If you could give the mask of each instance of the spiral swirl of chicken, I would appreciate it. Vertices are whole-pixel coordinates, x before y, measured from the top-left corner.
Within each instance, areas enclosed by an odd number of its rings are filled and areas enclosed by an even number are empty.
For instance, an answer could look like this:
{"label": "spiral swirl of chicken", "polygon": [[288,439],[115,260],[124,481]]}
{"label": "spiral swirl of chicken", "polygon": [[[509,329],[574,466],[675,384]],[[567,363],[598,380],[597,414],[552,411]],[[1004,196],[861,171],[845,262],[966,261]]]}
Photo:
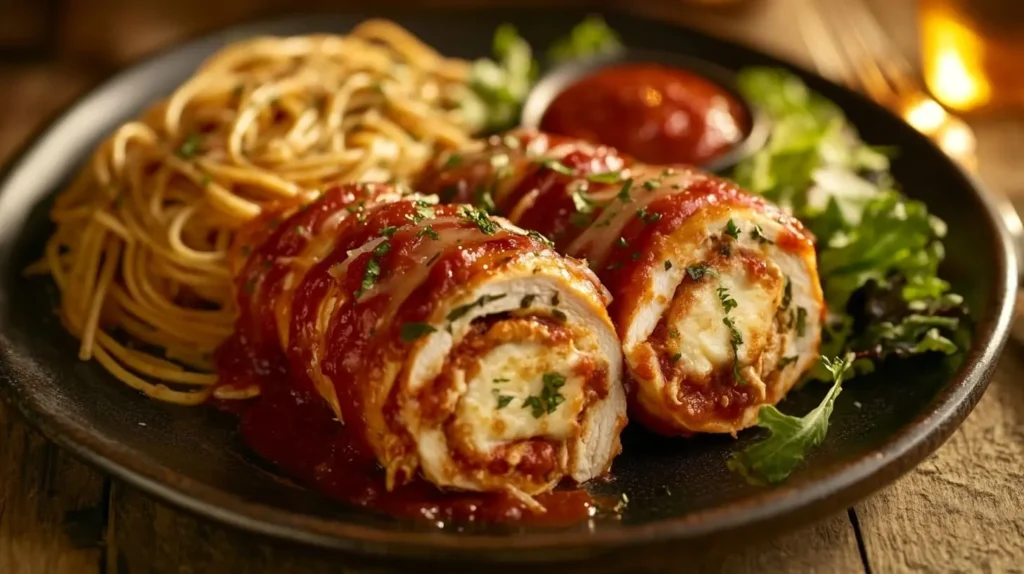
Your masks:
{"label": "spiral swirl of chicken", "polygon": [[441,155],[422,175],[418,188],[441,195],[442,201],[473,202],[552,239],[561,252],[586,260],[614,296],[609,312],[617,328],[630,377],[627,383],[631,417],[659,434],[732,433],[755,424],[760,405],[778,403],[817,359],[824,305],[818,277],[813,236],[796,220],[761,198],[743,192],[733,184],[686,166],[663,167],[640,164],[610,148],[522,129],[481,143],[479,148]]}
{"label": "spiral swirl of chicken", "polygon": [[[289,385],[315,390],[342,423],[356,455],[384,467],[389,490],[418,476],[443,489],[482,492],[507,492],[531,506],[532,496],[550,490],[565,478],[580,484],[605,473],[620,450],[619,435],[627,420],[618,340],[605,308],[608,294],[584,263],[558,254],[545,239],[468,206],[436,205],[437,197],[403,194],[384,184],[368,184],[333,189],[311,204],[256,223],[254,232],[240,234],[238,288],[240,315],[234,345],[245,349],[219,361],[228,385],[244,387],[236,357],[258,364],[257,372],[275,374],[274,357],[279,357]],[[282,379],[270,375],[263,384]]]}

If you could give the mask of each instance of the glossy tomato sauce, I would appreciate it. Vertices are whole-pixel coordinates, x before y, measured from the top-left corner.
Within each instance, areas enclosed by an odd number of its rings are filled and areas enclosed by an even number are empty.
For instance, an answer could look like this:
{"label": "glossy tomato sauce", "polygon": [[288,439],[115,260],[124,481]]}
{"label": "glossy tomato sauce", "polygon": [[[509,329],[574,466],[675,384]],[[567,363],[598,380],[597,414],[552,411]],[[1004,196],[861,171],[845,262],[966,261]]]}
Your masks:
{"label": "glossy tomato sauce", "polygon": [[540,129],[547,132],[584,139],[611,146],[643,162],[659,164],[682,163],[700,165],[720,156],[744,138],[751,126],[747,109],[729,92],[715,83],[690,71],[654,63],[631,63],[605,67],[579,80],[558,95],[542,116]]}

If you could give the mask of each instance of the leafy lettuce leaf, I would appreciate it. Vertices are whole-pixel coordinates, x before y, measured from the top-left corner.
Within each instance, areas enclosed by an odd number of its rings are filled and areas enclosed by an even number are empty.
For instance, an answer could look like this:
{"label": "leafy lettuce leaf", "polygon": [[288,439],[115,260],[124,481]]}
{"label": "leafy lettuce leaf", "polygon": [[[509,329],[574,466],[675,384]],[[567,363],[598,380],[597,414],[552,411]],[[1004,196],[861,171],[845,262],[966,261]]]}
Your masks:
{"label": "leafy lettuce leaf", "polygon": [[787,416],[770,404],[760,408],[757,426],[768,430],[770,434],[767,438],[733,454],[728,462],[729,469],[741,474],[751,482],[759,484],[776,483],[783,481],[795,470],[804,459],[807,452],[821,444],[827,434],[830,418],[836,399],[841,392],[843,379],[853,360],[853,355],[842,358],[829,359],[823,356],[820,363],[832,378],[832,387],[818,406],[802,417]]}
{"label": "leafy lettuce leaf", "polygon": [[[503,24],[495,30],[492,47],[493,57],[476,59],[472,64],[469,81],[470,90],[461,103],[461,111],[474,133],[494,133],[518,125],[522,107],[539,74],[540,66],[535,59],[530,45],[511,24]],[[591,15],[571,29],[565,36],[554,43],[547,54],[547,64],[553,65],[569,60],[611,52],[621,48],[621,42],[616,32],[599,16]]]}
{"label": "leafy lettuce leaf", "polygon": [[622,49],[622,43],[617,33],[598,15],[590,15],[577,25],[565,36],[554,43],[548,51],[547,56],[547,63],[553,66],[567,61],[615,52]]}
{"label": "leafy lettuce leaf", "polygon": [[[740,91],[770,116],[774,126],[767,146],[736,167],[733,176],[740,185],[770,199],[794,213],[817,236],[821,277],[829,312],[823,336],[823,352],[833,356],[854,350],[860,359],[856,373],[870,370],[864,362],[892,355],[892,340],[901,340],[899,356],[932,352],[951,354],[959,349],[953,340],[964,316],[961,298],[948,292],[951,286],[937,275],[944,253],[945,223],[930,214],[923,203],[903,197],[890,174],[888,151],[865,144],[837,106],[808,88],[801,80],[783,69],[751,68],[741,72],[738,79]],[[854,296],[870,287],[876,295],[886,291],[890,306],[900,311],[883,319],[869,315],[868,299]],[[930,317],[940,313],[944,318],[923,332],[910,317]],[[826,381],[829,374],[819,367],[811,375]]]}

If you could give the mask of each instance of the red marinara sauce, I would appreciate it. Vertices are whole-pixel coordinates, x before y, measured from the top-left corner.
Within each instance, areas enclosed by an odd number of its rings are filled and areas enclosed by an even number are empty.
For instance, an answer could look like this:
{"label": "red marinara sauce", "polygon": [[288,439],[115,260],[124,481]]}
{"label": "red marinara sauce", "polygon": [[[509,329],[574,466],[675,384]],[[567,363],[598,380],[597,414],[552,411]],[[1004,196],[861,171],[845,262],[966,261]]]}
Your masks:
{"label": "red marinara sauce", "polygon": [[611,146],[643,162],[658,164],[680,163],[701,165],[723,154],[745,137],[751,125],[747,109],[736,97],[719,85],[690,71],[654,63],[629,63],[605,67],[579,80],[560,93],[549,106],[542,117],[540,129],[546,132],[584,139]]}

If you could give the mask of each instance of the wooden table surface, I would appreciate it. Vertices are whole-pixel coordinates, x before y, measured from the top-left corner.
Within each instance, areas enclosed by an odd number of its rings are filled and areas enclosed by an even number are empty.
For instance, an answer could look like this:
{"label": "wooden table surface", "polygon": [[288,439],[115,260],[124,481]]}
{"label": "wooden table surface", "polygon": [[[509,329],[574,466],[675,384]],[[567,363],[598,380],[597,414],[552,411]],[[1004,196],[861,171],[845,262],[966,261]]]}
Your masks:
{"label": "wooden table surface", "polygon": [[[846,511],[803,530],[783,535],[771,542],[740,549],[730,556],[681,564],[686,570],[744,572],[1024,572],[1024,355],[1020,342],[1009,342],[990,389],[965,423],[938,452],[896,483]],[[185,515],[75,460],[20,422],[12,411],[0,404],[0,573],[75,573],[347,571],[335,557],[261,539]],[[182,0],[172,3],[125,0],[18,2],[0,0],[0,125],[0,159],[6,159],[43,120],[111,72],[151,50],[203,30],[261,12],[273,12],[288,2]],[[745,10],[710,11],[687,8],[681,0],[641,2],[643,12],[705,29],[809,66],[808,50],[791,31],[792,16],[802,0],[757,0]],[[996,192],[1008,194],[1024,207],[1024,173],[1018,167],[1024,144],[1024,121],[1020,118],[973,120],[979,137],[981,178]],[[901,48],[914,50],[913,2],[909,0],[872,1]]]}

